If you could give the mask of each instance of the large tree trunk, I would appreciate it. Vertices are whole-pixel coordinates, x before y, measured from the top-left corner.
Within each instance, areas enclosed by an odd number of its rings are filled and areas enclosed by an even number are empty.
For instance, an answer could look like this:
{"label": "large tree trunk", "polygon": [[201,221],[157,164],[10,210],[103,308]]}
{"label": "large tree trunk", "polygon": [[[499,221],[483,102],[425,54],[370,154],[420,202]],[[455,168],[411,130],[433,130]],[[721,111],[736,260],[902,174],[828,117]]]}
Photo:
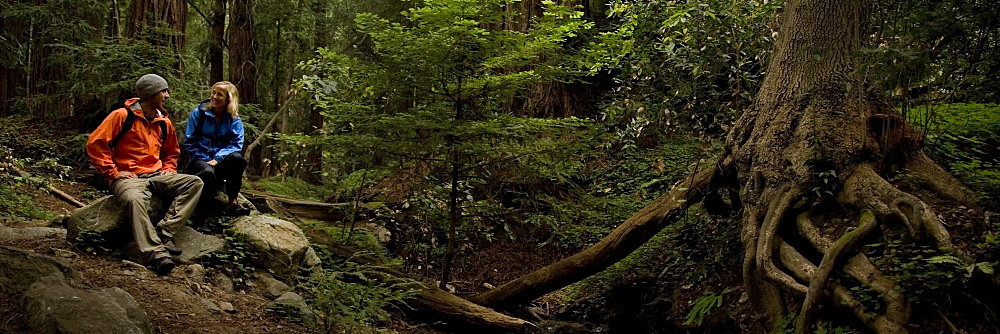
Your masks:
{"label": "large tree trunk", "polygon": [[[154,45],[165,46],[173,48],[178,56],[175,66],[179,73],[183,73],[183,63],[180,57],[184,50],[188,7],[186,2],[182,0],[133,0],[130,6],[126,26],[126,33],[128,37],[145,39]],[[178,33],[161,35],[150,32],[147,28],[158,26],[174,30]]]}
{"label": "large tree trunk", "polygon": [[[911,171],[926,170],[915,177],[928,179],[943,196],[962,199],[972,198],[967,190],[921,153],[919,132],[907,125],[882,92],[857,71],[862,61],[857,54],[871,39],[866,27],[873,4],[867,0],[829,1],[788,1],[768,72],[752,109],[742,115],[727,139],[727,157],[721,166],[735,173],[742,210],[742,239],[745,248],[744,283],[754,308],[763,312],[769,325],[777,324],[791,309],[798,308],[797,331],[810,331],[817,304],[826,297],[845,307],[876,333],[905,333],[911,307],[894,282],[857,251],[855,246],[880,224],[903,224],[913,239],[926,240],[946,250],[953,250],[949,234],[927,204],[887,183],[886,178],[899,165]],[[869,314],[838,280],[829,280],[835,267],[850,279],[879,293],[885,306],[883,314]],[[822,259],[816,264],[809,254],[822,254]]]}
{"label": "large tree trunk", "polygon": [[256,0],[233,0],[230,15],[229,62],[231,80],[236,86],[240,94],[240,103],[259,103],[257,87],[258,76],[257,55],[258,45],[255,39],[253,27],[253,11],[256,6]]}
{"label": "large tree trunk", "polygon": [[[795,324],[798,333],[811,332],[818,303],[831,300],[877,333],[906,333],[911,307],[897,283],[856,250],[865,238],[893,224],[912,238],[957,253],[942,222],[925,202],[891,185],[886,178],[903,170],[942,197],[970,203],[976,196],[921,152],[920,132],[909,126],[878,88],[858,71],[862,60],[857,55],[872,35],[865,29],[872,3],[866,0],[831,1],[788,1],[781,29],[764,82],[752,108],[742,115],[727,139],[727,151],[717,165],[716,177],[694,177],[690,189],[708,190],[704,202],[710,212],[730,204],[741,217],[744,248],[744,284],[750,300],[772,330],[792,309],[799,314]],[[490,307],[523,303],[595,273],[628,254],[670,220],[669,216],[698,199],[675,188],[669,197],[689,200],[683,204],[660,197],[596,245],[580,253],[471,299]],[[879,293],[883,307],[878,314],[866,309],[843,283],[849,281]],[[716,196],[721,185],[730,188],[728,203]],[[886,238],[899,237],[887,233]]]}

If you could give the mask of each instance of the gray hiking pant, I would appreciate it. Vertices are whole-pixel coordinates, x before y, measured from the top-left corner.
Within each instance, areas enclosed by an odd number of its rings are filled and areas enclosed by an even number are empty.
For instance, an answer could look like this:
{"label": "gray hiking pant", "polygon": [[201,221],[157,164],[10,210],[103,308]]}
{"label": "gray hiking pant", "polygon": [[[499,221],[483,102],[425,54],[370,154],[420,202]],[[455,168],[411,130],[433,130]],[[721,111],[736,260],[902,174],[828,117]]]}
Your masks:
{"label": "gray hiking pant", "polygon": [[[204,183],[197,177],[189,174],[170,174],[117,180],[110,186],[120,205],[124,208],[126,219],[130,222],[134,238],[138,246],[142,260],[148,262],[169,256],[157,232],[171,238],[184,224],[194,211],[199,199]],[[147,212],[152,194],[173,199],[163,219],[154,226]]]}

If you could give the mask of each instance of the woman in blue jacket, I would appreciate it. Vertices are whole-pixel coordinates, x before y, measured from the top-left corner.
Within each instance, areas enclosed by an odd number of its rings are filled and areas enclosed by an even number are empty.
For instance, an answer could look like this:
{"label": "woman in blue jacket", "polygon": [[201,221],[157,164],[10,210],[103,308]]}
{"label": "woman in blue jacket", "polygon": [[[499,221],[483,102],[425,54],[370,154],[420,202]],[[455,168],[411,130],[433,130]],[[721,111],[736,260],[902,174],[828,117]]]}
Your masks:
{"label": "woman in blue jacket", "polygon": [[219,186],[224,183],[229,202],[227,214],[246,214],[248,210],[237,205],[237,198],[242,185],[242,177],[248,163],[241,154],[244,142],[244,126],[238,115],[239,98],[237,89],[231,82],[221,81],[211,87],[211,98],[202,102],[191,112],[186,126],[184,147],[190,159],[186,172],[197,176],[203,180],[205,187],[203,197],[209,198],[215,195]]}

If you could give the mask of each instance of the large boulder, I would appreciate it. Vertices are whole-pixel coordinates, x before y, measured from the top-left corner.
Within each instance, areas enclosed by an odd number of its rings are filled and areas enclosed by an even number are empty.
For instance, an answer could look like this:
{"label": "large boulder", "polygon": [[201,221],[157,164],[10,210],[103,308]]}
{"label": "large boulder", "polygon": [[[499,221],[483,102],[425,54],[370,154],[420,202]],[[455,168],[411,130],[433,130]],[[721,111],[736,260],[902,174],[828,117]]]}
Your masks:
{"label": "large boulder", "polygon": [[[312,269],[306,264],[310,244],[304,233],[294,223],[267,216],[258,215],[240,217],[233,221],[233,229],[235,238],[249,246],[249,251],[254,254],[254,264],[259,267],[270,270],[278,278],[288,282],[293,282],[301,269]],[[308,262],[315,262],[316,258],[308,258]]]}
{"label": "large boulder", "polygon": [[31,251],[18,249],[4,246],[0,246],[0,290],[18,292],[25,291],[32,284],[40,278],[50,276],[62,279],[75,277],[69,263],[65,260],[38,254]]}
{"label": "large boulder", "polygon": [[101,289],[83,289],[70,286],[64,280],[54,276],[47,276],[36,281],[25,292],[25,309],[28,315],[29,322],[35,330],[47,333],[115,334],[122,333],[151,333],[151,326],[146,314],[131,295],[119,288]]}
{"label": "large boulder", "polygon": [[[108,245],[112,243],[124,243],[132,239],[129,226],[125,221],[124,211],[114,196],[105,196],[81,208],[75,210],[66,222],[67,233],[66,240],[83,247],[102,245]],[[166,205],[170,204],[157,196],[152,196],[148,210],[152,222],[158,222],[165,214]]]}

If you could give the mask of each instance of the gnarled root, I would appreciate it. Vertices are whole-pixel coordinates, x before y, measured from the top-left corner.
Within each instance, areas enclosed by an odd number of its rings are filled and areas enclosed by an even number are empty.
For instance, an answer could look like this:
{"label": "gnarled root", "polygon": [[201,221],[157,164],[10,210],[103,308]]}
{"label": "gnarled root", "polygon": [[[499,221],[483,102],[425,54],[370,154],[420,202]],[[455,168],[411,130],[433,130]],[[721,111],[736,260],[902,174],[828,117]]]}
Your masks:
{"label": "gnarled root", "polygon": [[818,269],[811,277],[808,292],[802,306],[797,323],[797,333],[804,334],[812,323],[812,319],[819,299],[823,294],[824,288],[828,279],[836,264],[877,226],[877,222],[871,211],[863,210],[861,216],[859,226],[855,229],[845,233],[842,237],[837,240],[830,249],[824,251],[824,256]]}
{"label": "gnarled root", "polygon": [[[941,221],[929,206],[911,194],[901,191],[890,184],[880,176],[868,165],[859,165],[845,182],[839,201],[846,204],[852,204],[858,207],[874,209],[877,218],[892,217],[897,219],[908,227],[912,236],[917,239],[928,237],[941,249],[951,251],[957,251],[951,241],[950,235]],[[957,254],[961,258],[968,260],[963,254]]]}

